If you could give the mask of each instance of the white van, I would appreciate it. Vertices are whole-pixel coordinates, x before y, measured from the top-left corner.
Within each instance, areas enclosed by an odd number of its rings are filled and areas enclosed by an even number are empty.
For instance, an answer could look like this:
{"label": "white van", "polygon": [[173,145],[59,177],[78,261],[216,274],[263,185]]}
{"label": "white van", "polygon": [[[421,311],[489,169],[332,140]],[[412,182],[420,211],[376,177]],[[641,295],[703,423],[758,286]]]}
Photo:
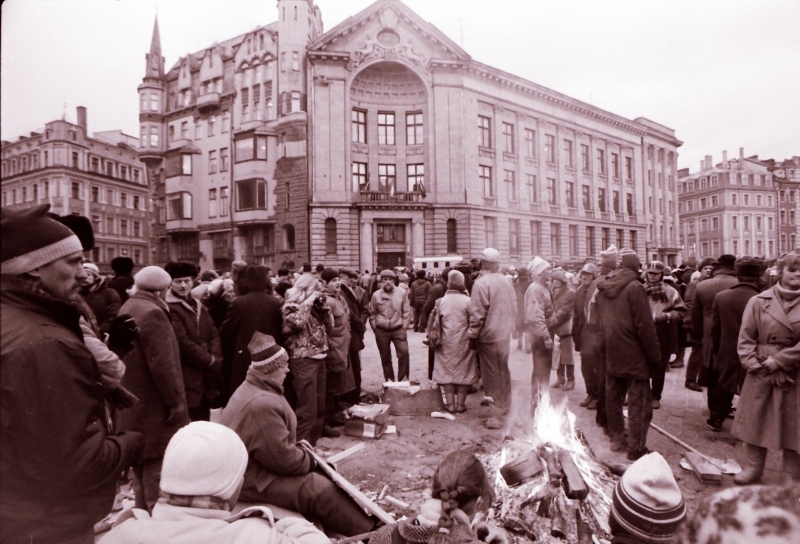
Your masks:
{"label": "white van", "polygon": [[441,272],[445,268],[454,268],[462,259],[462,257],[458,255],[446,255],[448,256],[434,257],[421,257],[413,259],[413,265],[415,270],[423,270],[427,272],[429,270]]}

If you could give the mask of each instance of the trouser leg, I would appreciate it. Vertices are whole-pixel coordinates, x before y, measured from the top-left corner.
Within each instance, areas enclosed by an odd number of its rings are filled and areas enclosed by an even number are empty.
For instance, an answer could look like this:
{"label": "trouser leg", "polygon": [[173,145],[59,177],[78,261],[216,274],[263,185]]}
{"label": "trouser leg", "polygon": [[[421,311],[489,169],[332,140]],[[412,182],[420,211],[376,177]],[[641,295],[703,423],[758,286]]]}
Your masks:
{"label": "trouser leg", "polygon": [[650,380],[629,379],[627,391],[628,401],[628,452],[633,453],[638,453],[645,450],[648,431],[651,423],[653,410],[650,384]]}
{"label": "trouser leg", "polygon": [[384,377],[386,381],[394,381],[395,377],[391,356],[391,334],[390,332],[380,328],[374,329],[375,339],[382,365]]}
{"label": "trouser leg", "polygon": [[324,361],[314,359],[303,358],[299,359],[290,359],[289,363],[292,379],[292,387],[296,395],[295,408],[297,423],[296,432],[298,441],[304,439],[310,441],[313,429],[316,425],[318,396],[318,378],[320,367],[324,367]]}
{"label": "trouser leg", "polygon": [[582,376],[584,380],[587,395],[596,398],[598,397],[597,387],[598,387],[596,372],[597,361],[596,360],[596,353],[591,349],[585,349],[580,355],[580,368]]}
{"label": "trouser leg", "polygon": [[[597,403],[596,423],[603,427],[607,426],[606,371],[606,355],[604,349],[598,352],[596,372],[597,394],[598,392]],[[624,392],[623,397],[624,400]]]}
{"label": "trouser leg", "polygon": [[322,433],[326,408],[327,374],[327,368],[323,359],[319,363],[317,368],[316,391],[316,415],[308,441],[315,446]]}
{"label": "trouser leg", "polygon": [[[623,403],[627,390],[627,380],[623,378],[619,378],[614,376],[606,375],[605,380],[605,397],[606,409],[605,414],[609,435],[612,442],[622,442],[624,433]],[[600,406],[598,402],[598,411]]]}
{"label": "trouser leg", "polygon": [[670,356],[669,350],[662,347],[661,350],[661,359],[658,366],[655,370],[652,377],[652,399],[657,400],[661,400],[665,382],[665,376]]}
{"label": "trouser leg", "polygon": [[357,404],[360,402],[361,386],[362,379],[361,372],[361,367],[360,350],[349,350],[349,356],[353,374],[355,387],[353,391],[349,392],[344,395],[344,400],[350,404]]}
{"label": "trouser leg", "polygon": [[207,399],[203,397],[199,406],[191,408],[188,408],[188,414],[191,421],[210,421],[210,405]]}
{"label": "trouser leg", "polygon": [[545,347],[544,342],[541,338],[533,338],[531,346],[532,348],[532,362],[531,393],[531,402],[534,404],[538,403],[538,398],[543,391],[549,390],[549,384],[552,365],[553,349]]}
{"label": "trouser leg", "polygon": [[509,340],[493,343],[478,342],[478,357],[486,396],[492,397],[495,407],[504,412],[508,411],[510,407],[510,393],[511,387],[508,360],[510,344]]}
{"label": "trouser leg", "polygon": [[686,369],[685,380],[688,382],[692,382],[697,383],[699,380],[700,374],[702,367],[702,344],[698,343],[690,343],[691,350]]}
{"label": "trouser leg", "polygon": [[410,370],[410,360],[408,343],[407,338],[407,331],[402,327],[393,331],[391,340],[394,345],[398,360],[398,381],[402,381],[409,378]]}
{"label": "trouser leg", "polygon": [[133,467],[133,486],[135,497],[135,507],[141,509],[151,512],[158,499],[160,491],[160,481],[163,458],[149,459]]}
{"label": "trouser leg", "polygon": [[435,363],[435,351],[432,347],[428,347],[428,379],[432,381],[433,375],[433,371]]}

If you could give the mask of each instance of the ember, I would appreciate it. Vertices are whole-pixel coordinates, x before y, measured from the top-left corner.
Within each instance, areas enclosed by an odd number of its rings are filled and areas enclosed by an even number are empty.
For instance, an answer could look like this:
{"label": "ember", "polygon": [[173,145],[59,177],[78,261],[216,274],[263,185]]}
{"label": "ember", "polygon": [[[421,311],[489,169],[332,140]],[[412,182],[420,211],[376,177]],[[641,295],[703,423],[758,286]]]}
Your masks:
{"label": "ember", "polygon": [[575,428],[575,416],[567,408],[566,398],[556,406],[545,391],[540,400],[532,424],[526,415],[509,419],[515,421],[502,450],[487,460],[487,464],[496,470],[495,485],[497,500],[489,514],[500,525],[510,530],[518,542],[531,541],[536,534],[539,542],[580,541],[592,533],[608,538],[610,532],[608,520],[616,477],[594,456],[579,429]]}

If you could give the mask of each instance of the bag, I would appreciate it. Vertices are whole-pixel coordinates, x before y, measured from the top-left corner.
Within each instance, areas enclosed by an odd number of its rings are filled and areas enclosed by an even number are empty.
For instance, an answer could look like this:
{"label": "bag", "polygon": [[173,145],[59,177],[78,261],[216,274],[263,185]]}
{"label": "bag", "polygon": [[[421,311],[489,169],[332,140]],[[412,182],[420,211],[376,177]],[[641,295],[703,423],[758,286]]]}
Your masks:
{"label": "bag", "polygon": [[429,317],[428,324],[426,332],[429,346],[435,349],[442,345],[442,332],[441,327],[440,304],[441,299],[438,299]]}

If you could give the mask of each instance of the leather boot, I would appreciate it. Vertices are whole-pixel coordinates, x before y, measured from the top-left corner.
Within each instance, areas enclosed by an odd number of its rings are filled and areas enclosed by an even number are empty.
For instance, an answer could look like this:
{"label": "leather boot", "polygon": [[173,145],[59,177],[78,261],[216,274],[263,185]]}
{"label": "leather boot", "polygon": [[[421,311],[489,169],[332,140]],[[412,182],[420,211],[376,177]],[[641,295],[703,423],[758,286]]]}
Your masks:
{"label": "leather boot", "polygon": [[565,365],[566,375],[567,381],[563,388],[565,390],[570,390],[574,389],[575,384],[574,379],[574,365]]}
{"label": "leather boot", "polygon": [[453,384],[446,384],[442,386],[445,396],[445,407],[446,411],[451,413],[455,411],[455,392],[456,386]]}
{"label": "leather boot", "polygon": [[800,452],[788,449],[783,449],[783,473],[794,482],[800,482]]}
{"label": "leather boot", "polygon": [[557,371],[557,379],[555,383],[550,387],[555,388],[560,388],[566,383],[565,372],[565,365],[559,364]]}
{"label": "leather boot", "polygon": [[467,409],[465,404],[469,389],[469,385],[457,385],[456,388],[455,413],[464,413]]}
{"label": "leather boot", "polygon": [[746,443],[747,465],[739,474],[735,475],[734,480],[735,484],[740,485],[746,485],[753,484],[759,481],[763,473],[767,452],[766,448]]}

